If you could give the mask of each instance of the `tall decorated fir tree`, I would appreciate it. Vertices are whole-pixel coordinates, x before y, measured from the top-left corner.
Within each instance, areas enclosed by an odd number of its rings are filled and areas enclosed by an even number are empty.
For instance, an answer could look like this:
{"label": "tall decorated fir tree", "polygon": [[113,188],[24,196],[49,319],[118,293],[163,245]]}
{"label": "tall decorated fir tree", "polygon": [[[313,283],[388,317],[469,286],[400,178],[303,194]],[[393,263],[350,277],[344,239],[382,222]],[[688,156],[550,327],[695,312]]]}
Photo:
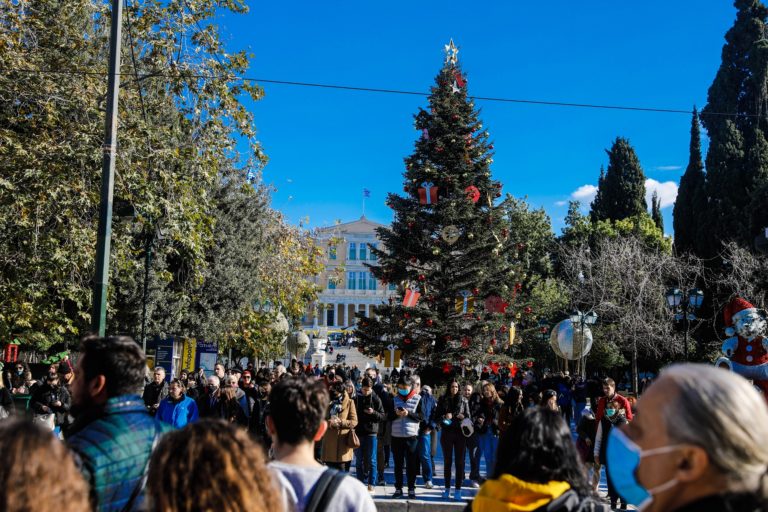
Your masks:
{"label": "tall decorated fir tree", "polygon": [[434,364],[449,373],[461,362],[488,364],[491,368],[509,361],[515,328],[533,317],[531,308],[522,302],[524,275],[518,258],[525,249],[525,244],[512,242],[509,221],[505,218],[500,183],[492,179],[490,168],[494,148],[467,93],[467,81],[457,60],[458,50],[451,41],[446,47],[446,59],[429,96],[429,108],[415,114],[415,126],[420,134],[413,153],[405,159],[404,195],[390,193],[386,202],[396,212],[391,227],[378,229],[384,248],[370,248],[378,257],[379,265],[371,267],[372,273],[384,283],[396,283],[398,292],[391,301],[376,308],[371,318],[358,314],[357,330],[364,351],[370,355],[381,354],[389,345],[400,349],[412,364]]}

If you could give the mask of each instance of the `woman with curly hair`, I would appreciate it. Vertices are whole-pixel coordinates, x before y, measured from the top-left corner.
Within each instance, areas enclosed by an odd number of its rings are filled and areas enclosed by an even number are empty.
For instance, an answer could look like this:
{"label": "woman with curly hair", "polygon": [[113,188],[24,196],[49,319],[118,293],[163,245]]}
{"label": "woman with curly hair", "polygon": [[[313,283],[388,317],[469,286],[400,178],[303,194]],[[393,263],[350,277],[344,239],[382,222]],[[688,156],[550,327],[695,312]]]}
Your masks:
{"label": "woman with curly hair", "polygon": [[212,419],[202,419],[183,428],[164,435],[151,457],[147,482],[147,498],[150,510],[157,512],[183,512],[204,511],[231,512],[280,512],[284,510],[283,502],[272,473],[266,466],[262,449],[245,431],[223,421]]}
{"label": "woman with curly hair", "polygon": [[54,510],[58,512],[86,512],[92,510],[87,483],[78,469],[70,452],[61,442],[49,432],[25,419],[9,419],[0,423],[0,506],[2,512],[29,512],[47,510]]}

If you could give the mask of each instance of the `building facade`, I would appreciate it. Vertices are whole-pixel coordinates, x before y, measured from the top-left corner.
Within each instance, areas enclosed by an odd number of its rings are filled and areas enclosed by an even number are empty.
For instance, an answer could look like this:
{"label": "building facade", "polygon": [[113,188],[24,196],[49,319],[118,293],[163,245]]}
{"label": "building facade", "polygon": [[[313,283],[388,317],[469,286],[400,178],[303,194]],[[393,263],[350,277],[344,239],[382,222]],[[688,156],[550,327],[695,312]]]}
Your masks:
{"label": "building facade", "polygon": [[376,256],[371,253],[370,247],[379,247],[382,243],[378,240],[375,229],[384,225],[373,222],[363,216],[359,220],[329,227],[318,230],[318,242],[325,252],[325,270],[312,280],[321,288],[317,301],[311,305],[303,319],[304,326],[313,328],[322,327],[338,329],[349,328],[355,324],[355,312],[364,312],[367,316],[371,316],[373,306],[386,302],[395,292],[395,285],[384,285],[374,277],[366,265],[376,265]]}

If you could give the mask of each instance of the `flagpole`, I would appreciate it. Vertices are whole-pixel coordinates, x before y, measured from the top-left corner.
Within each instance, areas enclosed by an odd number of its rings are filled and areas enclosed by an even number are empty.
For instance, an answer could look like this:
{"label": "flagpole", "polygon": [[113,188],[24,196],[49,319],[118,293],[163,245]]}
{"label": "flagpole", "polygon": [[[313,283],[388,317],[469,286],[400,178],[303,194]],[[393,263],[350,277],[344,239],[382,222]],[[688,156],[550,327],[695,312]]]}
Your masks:
{"label": "flagpole", "polygon": [[365,217],[365,198],[366,200],[365,192],[363,192],[362,207],[362,216]]}

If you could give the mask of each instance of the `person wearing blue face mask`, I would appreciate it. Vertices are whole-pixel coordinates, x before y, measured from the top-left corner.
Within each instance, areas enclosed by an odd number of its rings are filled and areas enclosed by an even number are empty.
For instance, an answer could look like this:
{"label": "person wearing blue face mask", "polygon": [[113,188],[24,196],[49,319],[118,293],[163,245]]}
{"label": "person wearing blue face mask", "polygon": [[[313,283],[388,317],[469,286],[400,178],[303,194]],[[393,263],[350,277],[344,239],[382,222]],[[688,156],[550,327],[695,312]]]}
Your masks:
{"label": "person wearing blue face mask", "polygon": [[607,441],[611,433],[615,427],[620,427],[629,423],[619,400],[614,400],[608,402],[602,419],[598,423],[594,446],[595,465],[605,464],[607,473],[608,495],[612,508],[616,508],[618,502],[621,501],[621,510],[626,510],[627,506],[627,499],[621,500],[610,474],[606,455],[607,451]]}
{"label": "person wearing blue face mask", "polygon": [[768,487],[768,408],[764,399],[749,382],[734,373],[713,366],[697,364],[682,364],[669,367],[638,401],[636,419],[624,428],[611,430],[606,455],[611,480],[621,496],[644,512],[755,512],[768,510],[765,492]]}
{"label": "person wearing blue face mask", "polygon": [[391,444],[394,461],[395,491],[393,498],[398,499],[403,497],[403,465],[407,473],[408,499],[416,499],[415,488],[419,464],[418,437],[420,424],[423,420],[421,397],[419,393],[421,382],[418,376],[408,374],[404,369],[399,375],[396,387],[396,394],[393,400],[393,409],[389,411],[389,416],[392,421],[391,428]]}

